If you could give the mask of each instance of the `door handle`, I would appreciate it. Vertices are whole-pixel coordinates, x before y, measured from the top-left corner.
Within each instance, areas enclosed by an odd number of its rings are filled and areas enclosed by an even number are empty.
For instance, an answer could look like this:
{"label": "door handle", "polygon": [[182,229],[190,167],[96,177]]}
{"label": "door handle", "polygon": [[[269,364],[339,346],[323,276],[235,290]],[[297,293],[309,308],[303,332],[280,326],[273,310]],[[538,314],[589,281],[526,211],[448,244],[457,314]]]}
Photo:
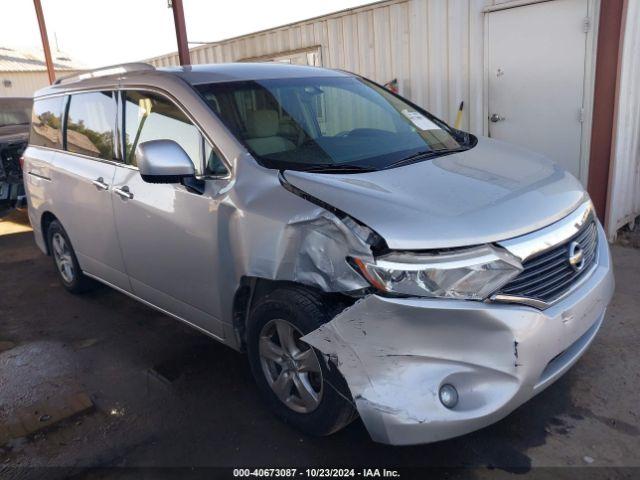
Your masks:
{"label": "door handle", "polygon": [[133,199],[134,195],[130,191],[128,186],[122,186],[124,187],[114,189],[114,192],[124,199]]}
{"label": "door handle", "polygon": [[494,123],[496,123],[500,121],[504,121],[505,119],[506,118],[496,113],[493,113],[490,117],[490,121]]}
{"label": "door handle", "polygon": [[99,190],[108,190],[109,186],[106,182],[105,184],[103,177],[100,177],[92,181],[92,184]]}

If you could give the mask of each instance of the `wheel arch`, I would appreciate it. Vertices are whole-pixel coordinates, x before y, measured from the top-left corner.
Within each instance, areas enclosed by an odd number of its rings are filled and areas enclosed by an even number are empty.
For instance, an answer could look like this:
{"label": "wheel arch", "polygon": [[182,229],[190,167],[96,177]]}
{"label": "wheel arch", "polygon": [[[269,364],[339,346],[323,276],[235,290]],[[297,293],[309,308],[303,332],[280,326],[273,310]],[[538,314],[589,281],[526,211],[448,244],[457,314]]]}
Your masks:
{"label": "wheel arch", "polygon": [[330,307],[335,307],[335,314],[352,304],[358,299],[342,293],[331,293],[325,292],[316,287],[290,281],[275,280],[258,277],[243,277],[241,280],[234,296],[232,317],[233,321],[233,329],[235,334],[237,347],[241,351],[246,351],[246,337],[247,327],[251,310],[257,301],[275,290],[283,288],[292,288],[303,289],[314,293],[322,297],[327,302],[324,304]]}
{"label": "wheel arch", "polygon": [[41,216],[40,223],[41,229],[41,233],[46,252],[47,255],[51,255],[50,246],[48,240],[48,231],[49,227],[54,220],[59,220],[53,213],[49,211],[45,211]]}

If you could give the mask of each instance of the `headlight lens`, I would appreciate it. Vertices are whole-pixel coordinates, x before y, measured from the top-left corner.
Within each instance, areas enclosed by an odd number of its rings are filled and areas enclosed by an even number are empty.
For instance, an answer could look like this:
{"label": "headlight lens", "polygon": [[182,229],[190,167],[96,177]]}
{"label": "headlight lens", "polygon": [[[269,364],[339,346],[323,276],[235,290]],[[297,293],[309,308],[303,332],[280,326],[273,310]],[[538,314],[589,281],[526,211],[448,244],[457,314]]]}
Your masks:
{"label": "headlight lens", "polygon": [[355,258],[355,263],[365,278],[375,287],[383,292],[414,296],[482,300],[510,281],[522,271],[522,265],[517,258],[504,250],[488,245],[447,253],[434,254],[394,253],[379,257],[373,263]]}

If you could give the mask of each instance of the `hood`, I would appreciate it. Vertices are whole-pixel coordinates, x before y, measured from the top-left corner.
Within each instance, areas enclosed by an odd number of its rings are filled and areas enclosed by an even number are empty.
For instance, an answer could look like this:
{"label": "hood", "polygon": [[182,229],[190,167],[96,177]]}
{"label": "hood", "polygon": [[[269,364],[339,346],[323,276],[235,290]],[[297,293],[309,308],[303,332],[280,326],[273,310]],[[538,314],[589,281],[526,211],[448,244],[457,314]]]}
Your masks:
{"label": "hood", "polygon": [[467,151],[392,169],[362,174],[326,174],[295,171],[286,171],[283,176],[292,185],[348,214],[373,229],[384,238],[390,248],[396,250],[420,250],[468,246],[508,239],[542,228],[564,217],[588,198],[582,186],[573,176],[551,161],[540,155],[512,145],[486,138],[479,137],[477,146]]}

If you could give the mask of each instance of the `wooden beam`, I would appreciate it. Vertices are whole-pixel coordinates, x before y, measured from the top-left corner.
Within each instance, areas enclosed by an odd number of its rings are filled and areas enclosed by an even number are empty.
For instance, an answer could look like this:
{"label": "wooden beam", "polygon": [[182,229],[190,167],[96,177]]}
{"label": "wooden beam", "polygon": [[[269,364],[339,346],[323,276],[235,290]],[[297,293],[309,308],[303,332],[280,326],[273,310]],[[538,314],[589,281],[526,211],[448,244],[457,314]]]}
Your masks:
{"label": "wooden beam", "polygon": [[617,84],[619,69],[619,52],[621,44],[621,28],[623,13],[624,0],[607,0],[601,2],[596,60],[593,118],[591,140],[588,182],[587,189],[593,201],[599,218],[604,224],[607,207],[608,188],[612,146]]}
{"label": "wooden beam", "polygon": [[55,80],[55,74],[49,43],[43,12],[40,0],[34,0],[34,5],[36,12],[41,37],[47,70],[49,80],[50,84],[53,84]]}
{"label": "wooden beam", "polygon": [[190,65],[190,57],[187,38],[185,18],[184,13],[182,0],[171,0],[171,4],[173,11],[176,34],[179,58],[181,65]]}

